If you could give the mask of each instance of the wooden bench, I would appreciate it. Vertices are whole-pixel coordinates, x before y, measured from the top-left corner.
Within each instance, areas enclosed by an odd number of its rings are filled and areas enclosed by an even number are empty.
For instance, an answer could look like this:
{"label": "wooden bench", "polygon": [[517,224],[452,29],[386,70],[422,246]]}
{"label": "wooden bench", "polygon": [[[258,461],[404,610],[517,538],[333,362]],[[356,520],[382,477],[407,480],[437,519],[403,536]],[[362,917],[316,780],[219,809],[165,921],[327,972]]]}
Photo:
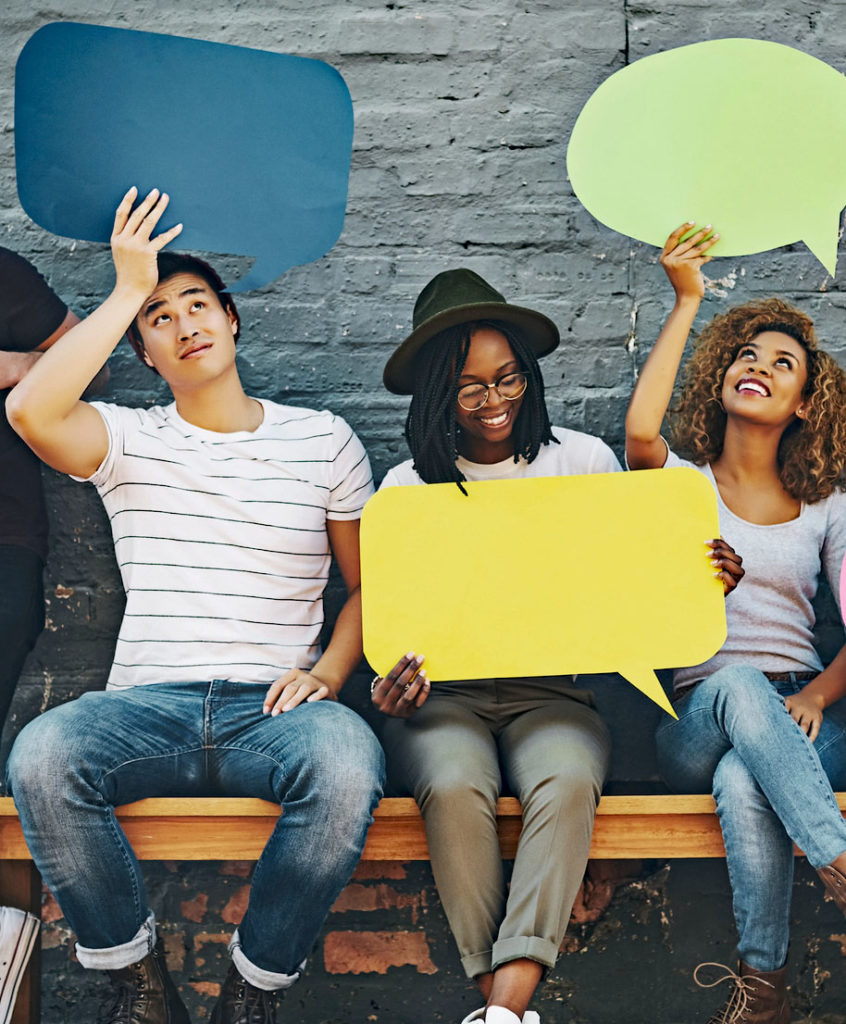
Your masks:
{"label": "wooden bench", "polygon": [[[234,798],[153,798],[117,808],[118,817],[138,857],[144,860],[257,860],[280,812],[278,806],[261,800]],[[630,795],[601,797],[590,851],[593,859],[717,858],[726,855],[712,797],[704,795]],[[416,861],[429,859],[423,824],[414,800],[407,798],[385,798],[376,810],[362,859],[373,861]],[[40,913],[41,883],[26,846],[12,798],[0,798],[0,903]],[[40,967],[37,949],[20,991],[12,1024],[38,1024]],[[497,808],[499,834],[504,857],[513,857],[521,827],[521,812],[517,799],[501,798]],[[838,804],[846,815],[846,793],[839,793]]]}

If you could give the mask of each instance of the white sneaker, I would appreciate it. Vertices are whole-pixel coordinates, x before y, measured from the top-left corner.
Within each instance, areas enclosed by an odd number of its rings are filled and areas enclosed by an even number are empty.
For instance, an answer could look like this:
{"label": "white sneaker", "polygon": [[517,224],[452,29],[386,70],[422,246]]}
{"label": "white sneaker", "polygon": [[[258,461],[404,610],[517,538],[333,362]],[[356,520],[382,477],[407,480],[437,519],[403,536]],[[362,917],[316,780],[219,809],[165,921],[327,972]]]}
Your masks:
{"label": "white sneaker", "polygon": [[472,1024],[472,1022],[479,1022],[479,1024],[540,1024],[539,1015],[534,1011],[527,1011],[523,1017],[521,1022],[515,1014],[505,1008],[493,1006],[487,1009],[487,1014],[485,1007],[475,1011],[465,1018],[462,1024]]}
{"label": "white sneaker", "polygon": [[9,1024],[22,978],[27,964],[35,945],[40,923],[39,918],[18,908],[0,907],[0,1024]]}
{"label": "white sneaker", "polygon": [[503,1007],[493,1005],[488,1007],[484,1019],[485,1024],[522,1024],[521,1019],[513,1012]]}

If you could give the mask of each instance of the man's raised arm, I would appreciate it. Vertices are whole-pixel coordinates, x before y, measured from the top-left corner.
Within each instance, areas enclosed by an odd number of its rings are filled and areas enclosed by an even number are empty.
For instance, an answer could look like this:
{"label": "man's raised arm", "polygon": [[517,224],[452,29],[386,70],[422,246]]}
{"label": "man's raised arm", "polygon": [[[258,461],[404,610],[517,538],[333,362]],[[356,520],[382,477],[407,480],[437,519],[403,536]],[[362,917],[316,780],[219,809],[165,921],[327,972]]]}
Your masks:
{"label": "man's raised arm", "polygon": [[116,276],[113,292],[93,313],[62,336],[41,356],[8,396],[6,406],[8,421],[42,460],[59,471],[82,477],[92,476],[108,452],[108,436],[101,415],[80,399],[129,327],[145,299],[155,288],[158,277],[156,258],[159,250],[181,232],[181,224],[151,239],[151,235],[167,205],[168,196],[154,190],[133,210],[137,192],[134,187],[125,195],[116,212],[111,244]]}

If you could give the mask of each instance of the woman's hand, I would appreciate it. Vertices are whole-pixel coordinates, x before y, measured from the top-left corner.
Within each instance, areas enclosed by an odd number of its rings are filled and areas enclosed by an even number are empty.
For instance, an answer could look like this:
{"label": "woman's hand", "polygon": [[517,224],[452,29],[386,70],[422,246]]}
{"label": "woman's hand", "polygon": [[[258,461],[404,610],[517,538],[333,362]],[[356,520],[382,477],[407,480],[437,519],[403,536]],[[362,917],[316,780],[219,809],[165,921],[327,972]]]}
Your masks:
{"label": "woman's hand", "polygon": [[785,698],[785,705],[790,714],[802,730],[806,733],[810,740],[814,742],[819,732],[823,719],[823,712],[824,704],[822,696],[818,694],[808,694],[803,690],[798,693]]}
{"label": "woman's hand", "polygon": [[337,693],[325,682],[312,673],[298,668],[294,668],[289,670],[281,677],[271,684],[265,696],[263,707],[263,714],[277,715],[291,710],[303,702],[311,703],[325,699],[337,700]]}
{"label": "woman's hand", "polygon": [[721,579],[726,596],[733,591],[746,572],[742,567],[742,557],[721,537],[705,542],[711,549],[711,563],[715,570],[714,576]]}
{"label": "woman's hand", "polygon": [[712,258],[706,254],[719,238],[719,234],[712,234],[711,224],[696,231],[682,242],[682,237],[694,227],[694,222],[687,222],[671,233],[663,247],[660,262],[668,277],[675,292],[677,301],[688,299],[702,300],[705,288],[701,267]]}
{"label": "woman's hand", "polygon": [[182,225],[178,224],[155,237],[151,237],[169,202],[169,196],[155,188],[133,209],[138,191],[134,186],[124,196],[116,211],[112,235],[110,239],[116,274],[116,290],[140,295],[141,302],[154,290],[158,282],[157,253],[182,231]]}
{"label": "woman's hand", "polygon": [[371,701],[382,713],[396,717],[408,718],[422,706],[430,693],[430,682],[421,667],[425,657],[409,652],[383,677],[375,676],[371,689]]}

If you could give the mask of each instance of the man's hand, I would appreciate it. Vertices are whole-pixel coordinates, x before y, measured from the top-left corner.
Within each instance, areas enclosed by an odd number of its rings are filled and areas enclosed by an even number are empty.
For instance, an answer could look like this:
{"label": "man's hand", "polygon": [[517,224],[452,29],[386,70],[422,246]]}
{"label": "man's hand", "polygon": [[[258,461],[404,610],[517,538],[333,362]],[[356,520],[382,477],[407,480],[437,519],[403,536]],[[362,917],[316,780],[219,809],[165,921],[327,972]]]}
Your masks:
{"label": "man's hand", "polygon": [[337,700],[337,693],[326,683],[313,674],[298,668],[294,668],[272,683],[266,694],[263,706],[263,713],[274,716],[291,710],[303,702],[314,702],[326,699]]}
{"label": "man's hand", "polygon": [[157,256],[159,251],[182,231],[182,224],[178,224],[154,237],[152,235],[169,202],[169,196],[154,189],[132,209],[138,196],[137,188],[133,187],[124,196],[116,211],[112,235],[110,240],[116,275],[116,289],[139,295],[139,305],[155,288],[158,281]]}
{"label": "man's hand", "polygon": [[29,371],[35,364],[42,354],[37,351],[21,352],[11,351],[1,351],[0,356],[0,389],[4,390],[14,387]]}

